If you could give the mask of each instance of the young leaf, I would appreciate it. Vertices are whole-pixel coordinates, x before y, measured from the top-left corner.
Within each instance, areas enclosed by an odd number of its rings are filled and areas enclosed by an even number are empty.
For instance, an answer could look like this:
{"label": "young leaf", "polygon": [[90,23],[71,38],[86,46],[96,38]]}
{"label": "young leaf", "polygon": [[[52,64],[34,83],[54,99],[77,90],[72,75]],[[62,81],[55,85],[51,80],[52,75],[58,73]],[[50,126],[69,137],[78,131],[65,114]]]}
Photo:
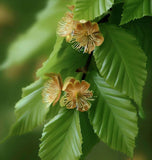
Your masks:
{"label": "young leaf", "polygon": [[132,20],[139,19],[137,18],[142,18],[144,16],[152,16],[152,13],[151,0],[126,0],[124,6],[124,10],[122,16],[121,24],[123,24],[127,23]]}
{"label": "young leaf", "polygon": [[83,54],[78,52],[71,47],[67,42],[63,41],[63,38],[59,37],[58,36],[54,49],[49,58],[43,65],[43,67],[38,70],[37,75],[37,76],[41,77],[46,73],[50,73],[52,72],[57,73],[61,73],[63,78],[69,76],[75,72],[76,70],[77,69],[83,67],[86,63],[88,56],[87,54]]}
{"label": "young leaf", "polygon": [[92,85],[92,89],[94,90],[96,98],[95,102],[93,103],[91,108],[89,111],[89,117],[93,126],[94,130],[102,141],[109,145],[110,147],[114,149],[122,152],[126,154],[131,157],[133,156],[133,152],[135,145],[135,138],[137,135],[138,130],[137,125],[137,118],[136,109],[131,103],[130,99],[128,98],[120,92],[110,87],[104,80],[97,72],[90,72],[92,73],[88,74],[87,79]]}
{"label": "young leaf", "polygon": [[46,115],[48,111],[48,107],[42,102],[42,95],[41,95],[43,87],[41,86],[42,87],[38,88],[34,91],[29,92],[29,94],[26,93],[22,99],[17,103],[15,107],[15,111],[17,119],[15,123],[12,127],[11,130],[10,135],[20,135],[26,133],[30,131],[34,128],[43,123],[45,119]]}
{"label": "young leaf", "polygon": [[58,22],[67,10],[67,4],[69,4],[72,2],[69,0],[64,0],[66,1],[60,0],[48,0],[48,2],[45,8],[38,14],[36,22],[23,34],[18,37],[14,43],[12,43],[8,51],[8,56],[6,60],[1,67],[3,68],[3,69],[11,66],[16,64],[20,64],[24,62],[28,59],[32,57],[37,54],[42,54],[49,53],[51,49],[52,48],[56,38],[56,30],[57,24]]}
{"label": "young leaf", "polygon": [[42,160],[46,160],[50,159],[57,160],[78,160],[80,157],[82,153],[82,149],[81,146],[82,142],[82,138],[80,126],[79,113],[78,111],[68,110],[65,109],[56,116],[45,125],[44,128],[41,140],[39,155],[40,156]]}
{"label": "young leaf", "polygon": [[39,79],[28,86],[22,89],[22,98],[30,94],[36,90],[40,88],[41,88],[44,83],[44,80],[40,78],[41,79]]}
{"label": "young leaf", "polygon": [[131,35],[126,32],[122,29],[114,26],[112,25],[104,25],[102,26],[102,30],[105,39],[103,44],[99,47],[97,47],[94,53],[94,56],[96,61],[97,67],[100,73],[110,85],[123,93],[127,94],[130,98],[133,98],[135,102],[139,105],[140,115],[143,116],[143,111],[141,106],[142,104],[142,98],[143,86],[145,85],[146,75],[147,77],[146,67],[146,63],[147,59],[143,51],[139,46],[135,38]]}
{"label": "young leaf", "polygon": [[56,116],[59,112],[61,108],[60,103],[59,105],[59,101],[55,106],[51,105],[48,112],[46,116],[46,121],[49,120],[49,121]]}
{"label": "young leaf", "polygon": [[114,0],[88,0],[90,1],[86,0],[76,0],[76,7],[74,12],[75,16],[75,18],[79,20],[82,19],[88,20],[92,20],[99,16],[103,14],[111,8],[114,2]]}

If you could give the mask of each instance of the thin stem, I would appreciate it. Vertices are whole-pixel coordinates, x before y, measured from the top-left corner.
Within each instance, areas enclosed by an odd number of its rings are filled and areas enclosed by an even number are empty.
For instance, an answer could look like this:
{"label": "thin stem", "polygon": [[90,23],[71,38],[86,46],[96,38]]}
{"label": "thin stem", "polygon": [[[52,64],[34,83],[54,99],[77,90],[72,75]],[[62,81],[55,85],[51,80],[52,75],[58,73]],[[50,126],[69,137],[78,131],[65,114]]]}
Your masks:
{"label": "thin stem", "polygon": [[85,73],[83,73],[82,78],[82,80],[84,80],[86,76],[86,74],[88,70],[91,60],[93,53],[92,51],[91,53],[88,58],[88,59],[84,68],[85,68]]}

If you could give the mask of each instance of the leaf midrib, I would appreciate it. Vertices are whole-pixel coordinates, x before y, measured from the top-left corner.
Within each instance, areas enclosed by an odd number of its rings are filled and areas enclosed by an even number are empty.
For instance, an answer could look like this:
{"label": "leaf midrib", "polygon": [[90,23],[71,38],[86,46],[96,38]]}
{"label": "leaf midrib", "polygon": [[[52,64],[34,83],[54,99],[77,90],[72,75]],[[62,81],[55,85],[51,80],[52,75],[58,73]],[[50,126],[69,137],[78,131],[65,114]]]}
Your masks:
{"label": "leaf midrib", "polygon": [[[114,45],[119,54],[119,55],[121,58],[125,67],[126,72],[129,79],[131,83],[132,87],[134,90],[135,92],[135,86],[132,80],[131,78],[130,80],[130,73],[129,75],[128,70],[126,66],[128,65],[126,64],[124,59],[122,55],[121,56],[121,51],[120,50],[118,45],[117,47],[117,43],[114,43],[114,41],[108,30],[106,28],[107,33],[109,36],[113,44],[116,44]],[[132,77],[132,76],[131,75],[131,77]],[[123,79],[124,79],[124,78],[123,77]]]}
{"label": "leaf midrib", "polygon": [[[104,95],[108,94],[103,91],[103,95],[101,91],[102,90],[104,89],[101,88],[105,88],[101,86],[100,85],[101,89],[100,91],[99,89],[98,91],[101,95],[106,103],[109,107],[109,109],[112,113],[113,117],[117,123],[119,127],[119,129],[121,132],[122,137],[127,145],[128,146],[128,145],[127,141],[126,136],[125,137],[122,133],[124,132],[122,132],[121,125],[120,124],[118,119],[117,121],[117,117],[116,119],[117,115],[116,117],[112,109],[111,105],[108,101],[106,96]],[[97,86],[98,86],[96,82],[94,81],[96,85]],[[128,148],[130,147],[126,147]],[[130,152],[130,151],[129,150],[129,152]]]}

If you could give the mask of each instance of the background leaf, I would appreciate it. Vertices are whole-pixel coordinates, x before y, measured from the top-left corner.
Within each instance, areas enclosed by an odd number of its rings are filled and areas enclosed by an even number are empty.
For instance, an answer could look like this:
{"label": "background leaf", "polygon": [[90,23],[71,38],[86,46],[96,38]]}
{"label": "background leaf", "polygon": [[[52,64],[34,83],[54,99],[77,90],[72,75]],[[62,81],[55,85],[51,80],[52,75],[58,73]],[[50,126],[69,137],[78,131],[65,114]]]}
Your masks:
{"label": "background leaf", "polygon": [[89,111],[89,117],[93,126],[94,130],[103,142],[107,143],[110,147],[114,149],[122,152],[126,154],[131,157],[133,156],[133,152],[135,145],[135,138],[137,135],[138,130],[137,127],[137,118],[136,109],[131,103],[131,102],[126,96],[112,88],[105,82],[103,78],[99,76],[100,75],[96,72],[90,72],[92,73],[88,74],[87,79],[91,84],[91,86],[95,93],[96,99],[91,108]]}
{"label": "background leaf", "polygon": [[56,44],[53,51],[50,56],[48,60],[43,64],[43,67],[38,70],[37,75],[37,76],[42,77],[44,74],[53,72],[56,73],[61,73],[63,79],[68,76],[71,76],[71,74],[75,74],[74,73],[77,69],[82,67],[85,66],[88,56],[88,54],[86,54],[80,53],[73,49],[70,44],[67,43],[63,38],[59,37],[57,38]]}
{"label": "background leaf", "polygon": [[145,85],[146,75],[147,77],[146,67],[146,63],[147,59],[143,51],[138,44],[135,38],[131,35],[126,32],[122,29],[112,25],[103,25],[102,27],[102,31],[105,39],[104,44],[99,47],[97,47],[94,53],[94,55],[98,69],[100,73],[110,85],[123,93],[127,94],[130,98],[133,98],[135,102],[139,105],[140,113],[141,116],[143,116],[143,111],[141,106],[142,104],[142,98],[143,86]]}
{"label": "background leaf", "polygon": [[114,0],[115,4],[119,3],[123,3],[125,1],[123,0]]}
{"label": "background leaf", "polygon": [[123,11],[123,3],[115,3],[112,8],[112,9],[109,19],[108,18],[109,23],[114,24],[119,26],[121,20],[121,16]]}
{"label": "background leaf", "polygon": [[53,47],[56,37],[56,31],[57,23],[68,9],[67,4],[69,5],[73,2],[69,0],[55,0],[57,1],[52,0],[48,0],[48,2],[46,6],[38,15],[36,19],[36,21],[26,32],[21,35],[14,41],[9,48],[8,52],[8,56],[6,60],[2,65],[1,68],[6,68],[12,66],[12,65],[21,64],[28,59],[33,57],[34,55],[39,54],[47,54],[50,52]]}
{"label": "background leaf", "polygon": [[41,95],[43,87],[41,85],[41,87],[24,96],[16,105],[15,107],[15,111],[17,119],[15,123],[12,127],[11,130],[10,135],[20,135],[26,133],[30,131],[34,128],[43,123],[45,119],[46,115],[48,111],[47,105],[42,102],[42,95]]}
{"label": "background leaf", "polygon": [[44,126],[43,134],[42,135],[39,154],[42,160],[46,160],[50,159],[59,160],[63,159],[68,160],[78,160],[81,155],[82,151],[81,150],[82,138],[80,126],[79,113],[78,111],[68,110],[65,109],[65,110],[56,116]]}
{"label": "background leaf", "polygon": [[114,2],[114,0],[88,0],[90,1],[86,0],[76,0],[76,6],[74,14],[75,14],[75,18],[79,20],[82,19],[88,20],[92,20],[101,15],[107,11],[111,8]]}
{"label": "background leaf", "polygon": [[[136,20],[125,25],[124,26],[127,30],[129,32],[135,36],[139,43],[142,48],[146,54],[147,56],[147,71],[148,73],[145,88],[144,86],[144,90],[148,91],[146,92],[149,93],[152,87],[152,62],[151,64],[152,60],[151,48],[152,36],[152,17],[144,17],[144,18]],[[144,97],[147,97],[147,95],[144,95]],[[142,104],[145,105],[145,103]]]}
{"label": "background leaf", "polygon": [[152,26],[152,17],[144,17],[144,18],[136,20],[125,25],[122,26],[129,32],[135,36],[139,43],[139,44],[146,54],[147,56],[151,55],[151,48],[152,34],[151,30]]}
{"label": "background leaf", "polygon": [[123,24],[127,23],[132,20],[139,19],[137,18],[142,18],[144,16],[152,16],[152,13],[151,0],[126,0],[124,6],[124,10],[122,16],[121,24]]}

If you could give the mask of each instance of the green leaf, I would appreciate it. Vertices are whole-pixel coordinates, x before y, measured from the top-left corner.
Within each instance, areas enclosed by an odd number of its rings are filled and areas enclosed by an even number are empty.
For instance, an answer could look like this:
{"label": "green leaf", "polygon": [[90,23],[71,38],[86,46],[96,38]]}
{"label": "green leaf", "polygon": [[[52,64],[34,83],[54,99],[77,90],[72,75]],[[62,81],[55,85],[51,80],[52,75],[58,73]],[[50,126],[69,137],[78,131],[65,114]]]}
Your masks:
{"label": "green leaf", "polygon": [[53,51],[50,56],[48,60],[43,64],[43,67],[38,70],[37,75],[37,76],[42,77],[44,74],[53,72],[56,73],[60,73],[62,74],[62,78],[65,77],[70,76],[79,68],[83,67],[86,63],[88,56],[88,54],[86,54],[80,53],[73,49],[70,44],[69,44],[64,40],[63,42],[63,38],[59,37],[57,38],[56,44]]}
{"label": "green leaf", "polygon": [[[151,24],[152,20],[152,17],[145,17],[141,19],[139,19],[137,20],[129,23],[123,26],[124,27],[128,30],[127,31],[134,35],[138,41],[140,45],[146,54],[147,56],[147,70],[148,72],[146,86],[145,84],[144,90],[146,90],[146,91],[144,95],[144,97],[148,97],[145,94],[148,94],[148,93],[152,87],[152,74],[151,76],[152,72],[152,62],[151,64],[152,60],[151,48],[152,36],[152,22]],[[144,103],[143,105],[145,105]]]}
{"label": "green leaf", "polygon": [[26,91],[26,93],[22,99],[17,103],[15,107],[15,111],[17,119],[15,123],[12,127],[11,130],[10,135],[20,135],[28,132],[39,125],[40,125],[44,122],[46,115],[48,111],[48,107],[42,101],[42,95],[41,95],[43,87],[41,86],[42,87],[38,88],[34,91],[29,92],[29,94],[28,95]]}
{"label": "green leaf", "polygon": [[122,26],[129,32],[135,36],[139,43],[139,44],[146,54],[147,56],[151,55],[151,49],[152,33],[152,28],[151,30],[152,24],[152,17],[144,17],[144,18],[136,20],[125,25]]}
{"label": "green leaf", "polygon": [[145,16],[152,16],[152,13],[151,0],[126,0],[124,6],[124,10],[122,16],[121,24],[124,24],[129,22],[129,21],[144,17]]}
{"label": "green leaf", "polygon": [[102,27],[102,31],[105,39],[103,45],[100,45],[102,46],[96,48],[94,55],[98,69],[100,73],[110,85],[123,93],[127,94],[130,98],[133,98],[135,102],[139,105],[140,115],[143,116],[142,103],[142,98],[143,86],[145,85],[146,75],[147,77],[146,67],[146,63],[147,59],[143,51],[138,44],[135,38],[131,35],[126,32],[122,29],[112,25],[103,25]]}
{"label": "green leaf", "polygon": [[41,140],[39,155],[40,156],[42,160],[49,160],[47,159],[54,160],[78,160],[80,157],[82,153],[82,149],[81,146],[82,142],[82,138],[80,126],[79,113],[78,111],[68,110],[65,109],[56,116],[45,125],[44,128]]}
{"label": "green leaf", "polygon": [[89,117],[93,126],[95,133],[99,136],[101,140],[107,144],[112,148],[118,151],[120,151],[126,154],[131,157],[133,156],[133,152],[135,145],[135,136],[136,138],[138,132],[137,123],[137,119],[136,108],[131,104],[131,100],[124,95],[120,92],[112,88],[105,81],[97,72],[90,72],[92,73],[88,74],[87,79],[91,84],[92,88],[93,89],[95,93],[94,92],[95,97],[97,97],[90,110],[89,111]]}
{"label": "green leaf", "polygon": [[84,159],[90,151],[95,144],[99,142],[99,139],[96,134],[95,134],[91,124],[90,123],[90,122],[88,118],[88,113],[86,112],[81,112],[79,113],[80,115],[80,122],[82,135],[83,139],[82,150],[83,154],[81,158],[83,160],[84,160]]}
{"label": "green leaf", "polygon": [[61,107],[59,103],[59,101],[55,106],[51,105],[48,112],[46,116],[46,120],[49,120],[50,122],[50,119],[54,118],[59,112],[61,108]]}
{"label": "green leaf", "polygon": [[1,68],[5,69],[6,68],[12,66],[12,65],[21,64],[30,58],[38,54],[48,54],[53,46],[55,42],[56,36],[56,30],[57,24],[58,22],[67,10],[67,4],[71,4],[71,0],[48,0],[48,2],[46,6],[38,15],[36,19],[36,21],[26,32],[21,35],[13,42],[9,48],[8,52],[8,56],[6,60],[2,65]]}
{"label": "green leaf", "polygon": [[114,2],[114,0],[88,0],[90,1],[86,0],[76,0],[76,7],[74,12],[75,16],[75,18],[79,20],[82,19],[88,20],[92,20],[108,11],[112,6]]}
{"label": "green leaf", "polygon": [[38,89],[41,88],[44,83],[44,80],[40,78],[40,79],[37,80],[28,86],[22,89],[22,98],[28,95]]}

